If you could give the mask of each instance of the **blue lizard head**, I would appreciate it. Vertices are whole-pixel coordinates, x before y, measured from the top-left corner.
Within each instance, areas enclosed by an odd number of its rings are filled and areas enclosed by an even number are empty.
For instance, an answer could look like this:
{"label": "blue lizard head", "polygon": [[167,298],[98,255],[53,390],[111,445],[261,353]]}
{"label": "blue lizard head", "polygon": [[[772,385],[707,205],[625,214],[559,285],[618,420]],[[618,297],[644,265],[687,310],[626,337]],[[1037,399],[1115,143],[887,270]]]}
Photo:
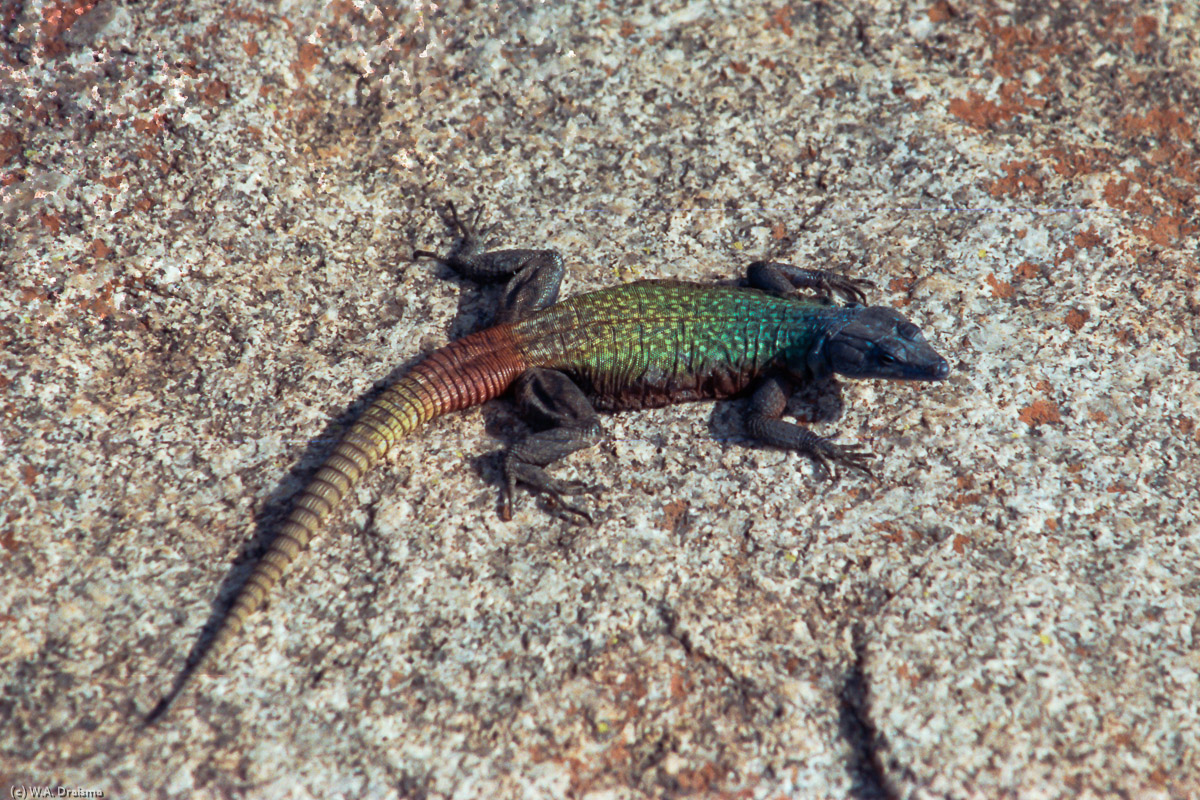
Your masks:
{"label": "blue lizard head", "polygon": [[894,309],[880,306],[849,308],[854,312],[830,327],[825,335],[808,353],[806,366],[816,377],[833,373],[852,378],[880,378],[884,379],[933,381],[945,379],[950,373],[949,363],[931,347],[918,327]]}

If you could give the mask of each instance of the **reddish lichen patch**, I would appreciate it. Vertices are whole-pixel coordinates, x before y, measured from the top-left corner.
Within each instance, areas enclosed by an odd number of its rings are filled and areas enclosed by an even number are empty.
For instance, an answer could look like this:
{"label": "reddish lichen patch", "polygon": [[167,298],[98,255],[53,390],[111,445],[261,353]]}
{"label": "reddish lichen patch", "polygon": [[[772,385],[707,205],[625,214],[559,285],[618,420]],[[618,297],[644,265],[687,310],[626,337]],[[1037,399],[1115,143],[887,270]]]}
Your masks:
{"label": "reddish lichen patch", "polygon": [[1016,197],[1025,191],[1035,194],[1040,194],[1043,190],[1042,181],[1036,176],[1037,166],[1031,160],[1013,161],[1001,165],[1007,176],[996,181],[989,188],[989,193],[994,197]]}
{"label": "reddish lichen patch", "polygon": [[90,244],[89,249],[93,257],[99,260],[107,259],[114,251],[102,240],[96,237]]}
{"label": "reddish lichen patch", "polygon": [[61,38],[69,29],[98,4],[98,0],[55,0],[41,8],[42,19],[40,26],[45,56],[51,57],[61,54],[68,48]]}
{"label": "reddish lichen patch", "polygon": [[936,23],[944,22],[949,20],[955,16],[955,12],[947,0],[937,0],[928,10],[928,16],[930,21]]}
{"label": "reddish lichen patch", "polygon": [[1014,275],[1019,278],[1025,280],[1033,279],[1039,275],[1039,270],[1036,264],[1030,261],[1024,261],[1014,269]]}
{"label": "reddish lichen patch", "polygon": [[969,493],[964,493],[953,496],[950,500],[951,504],[956,508],[961,508],[968,505],[972,505],[980,502],[982,498],[982,493],[978,492],[971,492]]}
{"label": "reddish lichen patch", "polygon": [[22,144],[22,139],[20,133],[14,129],[0,130],[0,167],[4,167],[20,153]]}
{"label": "reddish lichen patch", "polygon": [[1073,332],[1078,332],[1089,319],[1090,317],[1089,313],[1085,310],[1074,308],[1066,314],[1065,322],[1068,328]]}
{"label": "reddish lichen patch", "polygon": [[292,71],[301,82],[316,66],[320,62],[322,51],[320,47],[310,42],[304,42],[299,48],[297,60],[292,63]]}
{"label": "reddish lichen patch", "polygon": [[1159,107],[1142,114],[1126,114],[1116,124],[1117,134],[1128,140],[1131,147],[1141,155],[1141,163],[1121,171],[1107,181],[1103,191],[1104,200],[1112,208],[1141,217],[1150,223],[1133,226],[1132,230],[1159,247],[1171,247],[1199,228],[1189,220],[1194,216],[1194,202],[1200,186],[1200,170],[1195,140],[1195,127],[1183,110],[1172,107]]}
{"label": "reddish lichen patch", "polygon": [[1145,236],[1158,245],[1166,247],[1173,244],[1188,234],[1194,232],[1198,227],[1194,225],[1186,225],[1182,216],[1178,215],[1165,215],[1156,219],[1153,225],[1149,227],[1134,226],[1135,232]]}
{"label": "reddish lichen patch", "polygon": [[230,93],[229,88],[229,84],[218,79],[213,79],[205,85],[200,94],[201,98],[206,102],[214,106],[219,105],[229,99]]}
{"label": "reddish lichen patch", "polygon": [[1158,22],[1152,15],[1142,15],[1135,19],[1133,25],[1134,42],[1133,46],[1134,52],[1140,55],[1146,54],[1149,50],[1149,38],[1157,33]]}
{"label": "reddish lichen patch", "polygon": [[45,212],[39,212],[38,217],[44,228],[52,234],[58,234],[63,224],[62,218],[57,215]]}
{"label": "reddish lichen patch", "polygon": [[1043,150],[1042,156],[1053,161],[1051,168],[1060,176],[1069,179],[1096,173],[1108,168],[1114,159],[1112,152],[1096,147],[1078,147],[1070,145],[1060,145]]}
{"label": "reddish lichen patch", "polygon": [[157,136],[165,127],[165,116],[160,113],[154,115],[148,119],[135,119],[130,123],[134,130],[146,136]]}
{"label": "reddish lichen patch", "polygon": [[678,533],[681,526],[686,524],[688,505],[685,500],[679,499],[668,503],[663,506],[663,515],[660,525],[661,529],[674,533]]}
{"label": "reddish lichen patch", "polygon": [[1073,241],[1075,246],[1081,249],[1087,249],[1103,244],[1102,238],[1093,226],[1075,234]]}
{"label": "reddish lichen patch", "polygon": [[956,534],[953,540],[952,547],[955,553],[960,555],[964,554],[966,546],[970,540],[965,536],[961,534]]}
{"label": "reddish lichen patch", "polygon": [[1195,132],[1193,126],[1187,122],[1183,111],[1175,108],[1150,109],[1145,115],[1126,115],[1121,118],[1118,124],[1120,132],[1130,138],[1146,135],[1154,136],[1165,141],[1170,135],[1184,142],[1191,141]]}
{"label": "reddish lichen patch", "polygon": [[92,298],[79,302],[79,307],[82,311],[92,313],[102,319],[112,316],[116,313],[116,308],[110,303],[115,287],[113,281],[108,281],[101,289],[99,294]]}
{"label": "reddish lichen patch", "polygon": [[895,670],[895,676],[905,681],[911,685],[909,686],[915,687],[921,683],[922,679],[919,671],[914,672],[908,668],[907,664],[901,663]]}
{"label": "reddish lichen patch", "polygon": [[1107,181],[1103,191],[1105,202],[1112,208],[1129,212],[1147,214],[1152,208],[1151,199],[1147,193],[1141,192],[1135,196],[1131,195],[1132,182],[1127,178],[1114,178]]}
{"label": "reddish lichen patch", "polygon": [[887,541],[899,545],[905,542],[905,535],[900,531],[890,522],[881,522],[873,524],[873,528],[878,532],[884,534],[882,538]]}
{"label": "reddish lichen patch", "polygon": [[785,35],[790,37],[794,35],[794,30],[791,25],[790,18],[792,11],[791,7],[787,5],[781,5],[770,17],[764,28],[768,30],[778,26]]}
{"label": "reddish lichen patch", "polygon": [[[9,528],[0,531],[0,547],[9,552],[15,552],[18,548],[18,543],[13,529]],[[3,615],[6,622],[10,622],[15,621],[15,618],[8,615]]]}
{"label": "reddish lichen patch", "polygon": [[1011,283],[999,280],[994,274],[990,273],[984,278],[992,289],[992,297],[999,299],[1012,299],[1017,292]]}
{"label": "reddish lichen patch", "polygon": [[1020,421],[1032,427],[1047,423],[1062,423],[1061,417],[1057,405],[1047,400],[1038,400],[1020,410],[1018,417]]}
{"label": "reddish lichen patch", "polygon": [[1008,106],[1002,106],[992,101],[985,99],[983,95],[976,91],[970,90],[965,98],[952,98],[949,104],[948,111],[966,122],[980,132],[994,127],[1013,118],[1019,109]]}
{"label": "reddish lichen patch", "polygon": [[31,287],[20,287],[18,298],[21,304],[26,305],[47,299],[49,295],[44,291]]}
{"label": "reddish lichen patch", "polygon": [[894,278],[889,281],[888,286],[889,290],[896,293],[903,293],[902,296],[893,301],[895,305],[902,307],[911,304],[912,299],[909,294],[914,284],[914,280],[910,278]]}
{"label": "reddish lichen patch", "polygon": [[463,126],[463,130],[469,138],[475,139],[479,137],[485,132],[487,120],[485,116],[481,114],[477,114]]}
{"label": "reddish lichen patch", "polygon": [[23,464],[20,468],[22,483],[27,486],[32,486],[36,480],[39,472],[32,464]]}

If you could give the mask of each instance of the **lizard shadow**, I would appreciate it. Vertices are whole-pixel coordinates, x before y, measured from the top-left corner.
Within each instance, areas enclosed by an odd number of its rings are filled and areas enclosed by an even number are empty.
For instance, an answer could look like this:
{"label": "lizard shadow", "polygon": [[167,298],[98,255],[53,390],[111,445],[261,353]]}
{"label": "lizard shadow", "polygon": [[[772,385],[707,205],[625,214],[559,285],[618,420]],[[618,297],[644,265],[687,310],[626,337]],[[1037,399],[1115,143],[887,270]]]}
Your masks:
{"label": "lizard shadow", "polygon": [[416,354],[394,369],[338,414],[327,421],[320,433],[306,441],[303,449],[286,475],[277,481],[265,500],[253,514],[254,531],[240,546],[218,587],[212,600],[207,618],[171,688],[145,717],[145,724],[152,724],[167,711],[207,652],[233,601],[248,581],[253,569],[277,537],[295,499],[334,450],[342,434],[389,385],[425,355]]}
{"label": "lizard shadow", "polygon": [[[185,666],[177,672],[171,687],[144,718],[144,725],[150,725],[162,717],[187,684],[191,676],[209,649],[233,602],[247,582],[255,566],[275,540],[296,498],[332,453],[341,436],[384,391],[437,347],[409,355],[350,404],[326,422],[320,433],[306,441],[303,449],[286,475],[278,481],[253,516],[255,530],[241,545],[226,572],[211,603],[207,618],[185,661]],[[460,278],[450,269],[442,267],[440,278],[461,284],[457,310],[447,332],[447,340],[460,338],[489,324],[477,311],[487,300],[479,300],[479,291],[469,291],[477,284]]]}

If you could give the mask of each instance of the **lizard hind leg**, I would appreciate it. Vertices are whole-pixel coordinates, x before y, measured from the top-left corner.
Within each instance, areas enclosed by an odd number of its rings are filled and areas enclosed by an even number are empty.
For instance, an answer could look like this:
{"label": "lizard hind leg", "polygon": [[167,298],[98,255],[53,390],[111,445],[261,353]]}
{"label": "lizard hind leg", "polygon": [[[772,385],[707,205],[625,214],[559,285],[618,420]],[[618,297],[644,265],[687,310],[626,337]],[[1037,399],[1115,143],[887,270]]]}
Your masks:
{"label": "lizard hind leg", "polygon": [[552,369],[534,368],[524,372],[514,385],[514,395],[522,412],[535,424],[550,427],[526,436],[508,450],[504,459],[505,491],[501,516],[506,520],[511,520],[515,486],[519,482],[546,496],[562,514],[575,516],[590,524],[593,520],[588,513],[566,501],[564,496],[597,491],[579,482],[557,479],[548,474],[545,468],[575,451],[593,446],[599,442],[603,434],[599,418],[583,391],[564,373]]}
{"label": "lizard hind leg", "polygon": [[493,223],[481,231],[477,229],[481,214],[478,210],[469,224],[460,218],[454,206],[449,204],[453,226],[461,238],[444,257],[423,249],[414,250],[413,259],[430,258],[446,264],[460,275],[474,281],[489,283],[508,281],[494,323],[499,324],[514,321],[555,303],[565,271],[562,256],[554,249],[516,249],[486,250],[488,234],[497,226]]}

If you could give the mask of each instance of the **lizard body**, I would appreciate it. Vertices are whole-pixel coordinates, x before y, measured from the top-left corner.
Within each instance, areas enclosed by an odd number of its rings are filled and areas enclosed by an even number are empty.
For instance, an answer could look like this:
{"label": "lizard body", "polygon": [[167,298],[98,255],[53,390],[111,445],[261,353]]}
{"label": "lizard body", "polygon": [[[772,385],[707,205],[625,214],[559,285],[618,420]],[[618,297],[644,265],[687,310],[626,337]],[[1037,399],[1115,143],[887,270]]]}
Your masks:
{"label": "lizard body", "polygon": [[[431,354],[383,392],[349,428],[293,504],[292,510],[235,598],[206,647],[149,716],[150,722],[161,715],[197,672],[211,670],[347,493],[400,439],[435,417],[483,403],[513,388],[520,408],[547,428],[526,436],[505,454],[505,489],[502,516],[511,519],[511,501],[518,481],[549,496],[565,512],[591,519],[562,498],[585,488],[550,477],[543,469],[571,452],[595,444],[603,435],[595,409],[615,411],[658,407],[674,403],[736,395],[756,384],[746,428],[756,440],[810,454],[828,474],[834,462],[871,474],[866,450],[837,444],[783,419],[789,379],[804,381],[837,373],[851,377],[940,381],[949,373],[949,364],[926,343],[918,328],[893,309],[858,304],[868,283],[822,271],[760,261],[749,268],[752,289],[663,280],[625,284],[555,302],[563,270],[561,258],[552,250],[483,251],[482,236],[454,216],[462,240],[442,261],[473,279],[510,278],[497,325],[452,342]],[[814,288],[825,297],[813,300],[796,294],[798,287]],[[828,296],[841,293],[853,303],[836,306]],[[418,250],[414,256],[439,258],[434,253]]]}

